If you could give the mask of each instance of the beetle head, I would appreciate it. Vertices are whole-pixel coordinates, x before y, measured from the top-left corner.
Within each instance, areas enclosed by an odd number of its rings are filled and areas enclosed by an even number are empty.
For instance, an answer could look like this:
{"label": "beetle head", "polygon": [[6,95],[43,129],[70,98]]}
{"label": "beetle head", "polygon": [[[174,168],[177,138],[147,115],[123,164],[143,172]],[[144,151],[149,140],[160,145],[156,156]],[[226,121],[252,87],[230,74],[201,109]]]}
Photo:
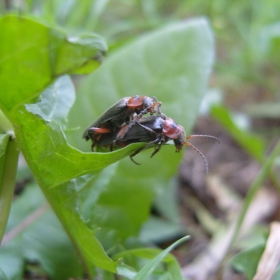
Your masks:
{"label": "beetle head", "polygon": [[180,152],[184,145],[186,145],[186,135],[184,130],[182,127],[182,130],[180,134],[179,134],[177,138],[173,139],[174,144],[176,148],[176,152]]}
{"label": "beetle head", "polygon": [[[142,113],[140,114],[142,115],[148,113],[148,112],[152,114],[157,113],[155,112],[161,113],[160,110],[161,102],[158,102],[156,98],[154,97],[151,98],[147,96],[141,96],[137,95],[132,97],[127,101],[127,107],[128,107],[133,110],[138,114]],[[157,106],[157,110],[156,111],[155,106]]]}
{"label": "beetle head", "polygon": [[[160,113],[161,113],[160,108],[160,107],[162,103],[157,101],[156,97],[152,97],[152,98],[146,96],[144,100],[143,99],[142,110],[144,110],[152,114],[157,113],[155,112]],[[157,107],[157,109],[154,108]]]}

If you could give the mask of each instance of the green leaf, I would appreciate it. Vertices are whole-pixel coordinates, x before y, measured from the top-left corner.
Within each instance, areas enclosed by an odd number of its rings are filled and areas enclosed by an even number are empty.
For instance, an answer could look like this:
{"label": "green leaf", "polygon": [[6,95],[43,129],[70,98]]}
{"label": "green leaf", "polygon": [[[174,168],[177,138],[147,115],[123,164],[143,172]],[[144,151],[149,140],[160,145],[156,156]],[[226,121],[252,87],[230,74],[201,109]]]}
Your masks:
{"label": "green leaf", "polygon": [[[72,145],[86,151],[90,151],[90,144],[81,138],[84,129],[110,106],[124,96],[141,95],[155,96],[163,102],[162,111],[184,126],[188,134],[198,112],[199,105],[205,91],[213,60],[213,42],[211,32],[206,21],[201,19],[178,23],[146,35],[109,56],[100,69],[90,76],[81,84],[77,99],[69,115],[69,127],[80,127],[79,131],[73,132],[68,138]],[[93,192],[99,189],[99,182],[93,182],[90,194],[85,196],[88,205],[92,205],[89,211],[81,210],[82,218],[88,220],[91,228],[98,225],[98,219],[106,230],[100,231],[100,235],[107,236],[106,232],[114,233],[114,238],[110,236],[109,240],[120,238],[122,240],[130,234],[137,235],[142,224],[148,217],[153,197],[158,193],[164,192],[169,185],[175,186],[170,179],[176,173],[182,154],[176,154],[173,146],[169,145],[163,147],[155,157],[149,158],[152,151],[148,150],[141,153],[135,158],[142,166],[137,166],[127,158],[120,161],[113,176],[107,184],[107,191],[94,203]],[[108,158],[125,151],[122,149],[113,153],[107,153]],[[175,211],[170,209],[173,221]],[[93,157],[99,154],[94,152]],[[130,151],[136,150],[134,146]],[[113,213],[116,208],[118,213]]]}
{"label": "green leaf", "polygon": [[55,121],[46,121],[31,113],[27,112],[25,108],[22,107],[17,114],[17,120],[18,124],[15,131],[20,146],[28,162],[30,167],[38,181],[43,185],[49,188],[57,186],[74,178],[90,173],[96,173],[109,165],[132,153],[137,147],[143,146],[143,144],[135,144],[118,151],[111,153],[83,153],[72,147],[67,144],[64,133],[62,131],[60,124]]}
{"label": "green leaf", "polygon": [[0,132],[1,134],[4,133],[10,134],[13,138],[14,136],[13,127],[11,123],[7,118],[2,111],[1,109],[0,111]]}
{"label": "green leaf", "polygon": [[[23,107],[15,113],[17,125],[15,132],[19,143],[22,150],[28,160],[29,166],[38,180],[40,182],[47,187],[53,187],[68,181],[74,178],[90,173],[95,173],[131,153],[136,148],[144,144],[137,144],[113,153],[83,153],[68,145],[61,127],[65,123],[65,119],[73,99],[73,85],[69,78],[64,77],[58,80],[43,93],[38,103],[24,106],[31,112],[29,112]],[[63,86],[66,90],[61,90]]]}
{"label": "green leaf", "polygon": [[[104,49],[103,42],[95,37],[84,37],[80,40],[74,39],[68,40],[63,33],[31,20],[14,16],[7,16],[0,19],[0,29],[5,31],[3,35],[5,39],[9,34],[9,40],[13,38],[11,46],[7,44],[1,44],[0,60],[4,62],[1,69],[4,74],[0,77],[5,95],[0,95],[0,106],[16,127],[15,131],[17,142],[28,163],[30,168],[63,225],[73,241],[80,254],[89,275],[92,275],[92,264],[114,272],[116,264],[108,257],[92,231],[88,229],[74,208],[63,208],[62,202],[69,200],[67,183],[58,190],[50,190],[49,186],[56,186],[91,171],[96,172],[116,160],[109,158],[106,165],[98,155],[91,162],[92,155],[84,162],[85,154],[67,145],[61,126],[57,121],[61,121],[64,126],[66,114],[73,99],[72,85],[69,80],[59,81],[50,89],[42,95],[41,103],[34,106],[27,106],[34,114],[27,111],[23,103],[33,101],[44,87],[53,81],[55,77],[66,72],[80,72],[84,66],[88,67],[88,62],[93,59],[99,61]],[[59,108],[55,107],[68,97],[70,102],[66,104],[64,112],[58,113]],[[63,84],[70,90],[66,92],[55,86]],[[17,82],[10,83],[15,75],[18,79]],[[124,151],[123,157],[129,153]],[[55,192],[62,190],[62,194]]]}
{"label": "green leaf", "polygon": [[149,34],[124,47],[110,56],[98,71],[89,76],[81,86],[75,105],[70,114],[69,119],[71,126],[81,128],[75,135],[75,146],[85,149],[90,150],[90,145],[82,145],[80,139],[84,129],[95,119],[114,103],[126,96],[142,95],[155,96],[163,103],[162,111],[182,125],[188,134],[196,118],[199,106],[206,89],[214,58],[212,34],[207,22],[203,19],[194,20],[176,23]]}
{"label": "green leaf", "polygon": [[26,104],[25,107],[28,111],[34,114],[41,116],[44,120],[49,121],[53,120],[59,123],[64,128],[65,128],[67,121],[66,117],[74,103],[75,99],[75,91],[74,86],[69,76],[63,76],[58,79],[41,94],[41,99],[38,103],[34,104]]}
{"label": "green leaf", "polygon": [[[143,259],[150,260],[154,259],[163,252],[162,250],[153,248],[140,248],[138,249],[127,250],[115,255],[114,254],[114,259],[118,259],[124,261],[134,267],[138,268],[139,266],[143,266]],[[182,279],[181,269],[175,257],[171,254],[167,254],[161,261],[165,264],[161,269],[157,269],[157,274],[165,275],[169,275],[168,279]],[[136,275],[135,269],[121,263],[117,266],[118,274],[124,275],[130,279],[133,279]],[[147,264],[151,264],[152,262],[146,261]],[[132,261],[132,257],[134,258]],[[136,259],[136,263],[135,260],[133,260]]]}
{"label": "green leaf", "polygon": [[[86,221],[88,227],[94,230],[100,227],[102,229],[97,234],[98,238],[107,249],[131,236],[137,235],[141,224],[148,218],[149,212],[149,206],[152,200],[153,195],[153,191],[150,187],[141,185],[134,181],[134,175],[127,176],[125,187],[123,185],[123,181],[118,181],[119,175],[123,172],[119,167],[119,163],[106,167],[101,173],[91,176],[85,176],[75,180],[78,186],[82,188],[77,194],[76,206],[83,220]],[[110,238],[106,235],[110,232]],[[140,203],[139,207],[136,206]]]}
{"label": "green leaf", "polygon": [[134,279],[132,278],[136,275],[136,271],[132,268],[122,263],[118,265],[117,269],[118,275],[124,276],[129,279]]}
{"label": "green leaf", "polygon": [[236,270],[243,273],[247,278],[248,279],[252,279],[256,272],[259,260],[263,252],[265,244],[262,244],[246,250],[242,251],[233,257],[231,261],[231,264],[235,270]]}
{"label": "green leaf", "polygon": [[12,207],[6,234],[0,252],[0,269],[4,272],[8,279],[23,279],[24,263],[27,261],[38,262],[45,272],[54,279],[61,280],[71,277],[81,277],[83,273],[83,269],[74,248],[65,232],[50,207],[46,204],[44,196],[38,187],[34,184],[25,187],[23,194],[14,202]]}
{"label": "green leaf", "polygon": [[[81,71],[81,68],[91,60],[95,60],[98,65],[101,56],[106,49],[103,41],[99,38],[93,35],[79,38],[73,38],[67,39],[66,35],[62,32],[27,18],[13,15],[9,15],[0,18],[0,27],[1,39],[0,50],[1,72],[0,81],[2,94],[0,97],[0,106],[5,113],[9,112],[14,108],[33,99],[39,95],[42,90],[58,76],[68,72],[74,73],[77,70]],[[16,81],[12,78],[16,76]]]}
{"label": "green leaf", "polygon": [[102,61],[102,57],[105,55],[106,47],[103,40],[95,35],[91,34],[84,34],[78,37],[70,37],[68,40],[69,44],[62,44],[59,50],[58,58],[55,67],[55,73],[61,74],[65,73],[80,74],[87,74],[92,72],[97,69]]}
{"label": "green leaf", "polygon": [[181,236],[186,233],[186,229],[183,229],[181,225],[180,224],[169,221],[164,218],[158,218],[154,216],[150,216],[148,221],[145,222],[142,228],[140,235],[140,239],[145,243],[163,242],[179,236]]}
{"label": "green leaf", "polygon": [[[112,272],[116,272],[116,263],[109,258],[95,236],[97,227],[102,226],[104,231],[108,233],[112,228],[122,240],[130,234],[136,235],[142,223],[148,217],[149,209],[155,190],[164,186],[175,173],[180,159],[180,155],[174,155],[174,147],[167,147],[153,159],[147,161],[146,154],[138,156],[144,164],[140,167],[133,164],[128,158],[118,164],[116,173],[98,189],[102,176],[91,182],[91,176],[73,179],[89,173],[94,173],[130,154],[143,144],[135,144],[111,153],[83,153],[68,145],[59,122],[64,119],[62,115],[55,120],[46,113],[45,108],[55,112],[52,95],[44,94],[41,98],[41,104],[24,107],[23,103],[36,97],[41,86],[51,83],[50,75],[46,72],[40,74],[48,82],[25,89],[28,95],[19,98],[21,88],[13,88],[13,100],[5,99],[1,104],[8,105],[6,109],[17,107],[11,114],[18,143],[33,173],[56,214],[77,248],[90,276],[92,264]],[[90,108],[90,98],[79,94],[87,106],[81,107],[81,111],[74,115],[80,126],[92,122],[86,114],[89,110],[97,114],[123,95],[147,94],[151,96],[156,95],[164,104],[164,112],[184,125],[188,132],[196,117],[199,105],[205,90],[213,59],[213,45],[211,33],[205,19],[175,24],[144,37],[112,56],[101,72],[86,81],[88,93],[94,93],[97,110]],[[65,62],[65,71],[72,72],[86,64],[79,64],[75,58],[71,44],[59,48],[53,55],[52,65],[51,69],[60,75]],[[77,203],[77,198],[89,205],[85,209],[94,209],[90,213],[80,210],[81,204]],[[97,196],[92,198],[86,196],[88,188],[93,188],[88,192]],[[92,230],[88,229],[84,221],[85,217],[89,218],[89,225]],[[128,213],[120,220],[118,213]],[[68,62],[64,59],[69,52],[71,55]],[[20,58],[30,58],[31,52]],[[22,78],[31,78],[31,73],[28,77],[22,74]],[[59,89],[55,94],[63,94]],[[126,180],[120,180],[119,176],[123,176]],[[108,207],[114,201],[113,208]],[[105,191],[110,184],[110,191]],[[80,51],[77,56],[85,54]],[[37,79],[35,74],[31,79]],[[85,179],[85,186],[81,183]],[[77,135],[81,140],[81,134]]]}
{"label": "green leaf", "polygon": [[[78,197],[76,193],[69,190],[78,188],[82,186],[81,180],[74,180],[70,181],[73,177],[77,177],[90,172],[97,172],[116,160],[112,155],[106,154],[95,154],[91,153],[89,157],[68,145],[58,122],[52,120],[48,121],[27,111],[23,106],[17,113],[17,119],[16,133],[18,141],[32,171],[57,215],[71,237],[87,265],[87,267],[91,267],[91,263],[110,271],[115,271],[116,264],[107,256],[101,245],[95,237],[96,230],[101,224],[97,226],[92,226],[93,231],[89,230],[76,211],[76,202],[71,199]],[[41,108],[48,108],[52,112],[56,112],[56,103],[52,103],[53,99],[58,100],[64,100],[59,95],[63,95],[66,99],[68,94],[72,95],[71,91],[64,92],[55,90],[52,95],[42,95],[39,104],[26,106],[35,113],[40,114],[46,118],[50,118]],[[123,157],[131,153],[135,146],[130,146],[123,150],[122,153],[118,153],[118,157]],[[143,215],[147,216],[147,210]],[[144,144],[137,144],[138,147]],[[53,118],[57,114],[52,114]],[[70,205],[68,201],[73,201]],[[87,250],[90,246],[91,250]],[[57,188],[52,187],[57,186]]]}
{"label": "green leaf", "polygon": [[[169,252],[181,243],[189,239],[189,236],[187,236],[180,239],[171,245],[160,253],[151,261],[142,268],[133,279],[136,280],[142,280],[149,279],[149,278],[153,271],[159,264],[167,255]],[[178,273],[175,274],[177,275],[172,275],[172,279],[178,279],[183,279],[181,273],[176,272]],[[173,274],[175,271],[176,270],[173,270]],[[173,267],[172,267],[173,269],[175,268]]]}
{"label": "green leaf", "polygon": [[[89,186],[88,178],[78,178],[80,179],[70,181],[56,188],[44,189],[44,193],[51,204],[55,212],[60,218],[60,220],[67,231],[83,259],[87,267],[88,268],[92,267],[92,263],[96,266],[115,273],[117,263],[113,262],[108,256],[100,243],[95,236],[98,228],[94,228],[93,230],[89,229],[78,213],[76,207],[76,200],[81,188]],[[85,186],[80,182],[84,181]],[[87,272],[91,274],[91,271]]]}
{"label": "green leaf", "polygon": [[213,106],[212,109],[211,114],[232,136],[249,154],[259,161],[262,162],[264,158],[264,141],[263,141],[258,137],[239,128],[234,122],[232,117],[230,113],[225,107],[219,106]]}

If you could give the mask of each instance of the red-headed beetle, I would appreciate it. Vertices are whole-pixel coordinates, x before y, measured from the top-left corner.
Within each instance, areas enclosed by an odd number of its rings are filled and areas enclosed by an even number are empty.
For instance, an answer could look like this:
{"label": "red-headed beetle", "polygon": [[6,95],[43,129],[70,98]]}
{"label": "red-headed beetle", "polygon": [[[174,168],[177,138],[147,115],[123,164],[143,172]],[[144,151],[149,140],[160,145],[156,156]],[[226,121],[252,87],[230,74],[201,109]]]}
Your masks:
{"label": "red-headed beetle", "polygon": [[[87,141],[90,139],[93,141],[92,145],[92,149],[97,145],[100,138],[103,134],[111,133],[115,131],[122,126],[129,123],[132,125],[141,119],[142,115],[149,113],[152,115],[157,112],[158,114],[160,111],[161,102],[158,102],[155,97],[141,96],[135,95],[137,96],[123,98],[109,108],[95,121],[84,131],[83,136]],[[157,106],[157,109],[154,108]]]}
{"label": "red-headed beetle", "polygon": [[[125,146],[126,145],[137,142],[148,142],[144,147],[140,148],[130,155],[131,160],[135,163],[140,164],[134,161],[133,157],[146,148],[155,143],[157,146],[151,156],[152,158],[161,148],[162,144],[165,144],[168,140],[173,140],[176,150],[175,152],[180,152],[180,151],[184,145],[188,145],[199,153],[202,157],[205,162],[206,167],[206,171],[208,174],[208,164],[206,159],[204,155],[192,144],[187,141],[189,139],[199,137],[205,137],[214,139],[220,142],[216,137],[207,135],[191,135],[187,137],[185,133],[184,128],[176,123],[175,121],[170,118],[166,118],[162,113],[160,116],[155,116],[145,117],[140,120],[131,126],[124,136],[123,132],[127,130],[126,129],[128,125],[124,125],[120,130],[116,136],[112,135],[111,139],[116,137],[114,142],[113,140],[113,145]],[[109,144],[110,140],[106,142]]]}

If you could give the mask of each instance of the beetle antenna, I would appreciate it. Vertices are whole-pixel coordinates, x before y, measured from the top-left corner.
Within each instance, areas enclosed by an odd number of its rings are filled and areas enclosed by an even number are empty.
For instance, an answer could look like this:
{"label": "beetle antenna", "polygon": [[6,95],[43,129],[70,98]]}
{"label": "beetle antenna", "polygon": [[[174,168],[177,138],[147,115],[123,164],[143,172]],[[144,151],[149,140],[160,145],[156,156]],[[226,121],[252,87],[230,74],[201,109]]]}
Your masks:
{"label": "beetle antenna", "polygon": [[[203,159],[205,163],[206,170],[206,174],[208,174],[208,164],[207,160],[200,150],[194,146],[194,145],[189,142],[185,142],[184,145],[187,145],[193,149],[200,154],[200,155]],[[190,135],[189,137],[186,139],[189,139]]]}
{"label": "beetle antenna", "polygon": [[213,136],[209,135],[191,135],[186,138],[187,139],[195,138],[202,137],[207,138],[211,138],[218,141],[220,145],[220,140],[217,138]]}

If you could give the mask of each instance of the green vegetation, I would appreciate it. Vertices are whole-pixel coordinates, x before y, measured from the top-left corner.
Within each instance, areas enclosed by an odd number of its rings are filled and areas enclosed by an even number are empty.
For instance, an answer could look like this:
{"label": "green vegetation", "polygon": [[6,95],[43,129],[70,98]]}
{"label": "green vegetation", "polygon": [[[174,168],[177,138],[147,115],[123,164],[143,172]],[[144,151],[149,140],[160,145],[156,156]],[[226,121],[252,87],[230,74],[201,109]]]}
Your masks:
{"label": "green vegetation", "polygon": [[[280,144],[276,144],[270,155],[266,154],[269,137],[279,138],[279,133],[268,129],[263,133],[253,133],[240,127],[235,120],[233,103],[243,95],[253,98],[256,87],[264,94],[268,103],[260,110],[253,106],[248,109],[258,117],[280,117],[277,109],[273,112],[268,108],[279,100],[279,82],[277,78],[280,64],[278,52],[280,45],[280,4],[276,0],[247,2],[225,1],[164,1],[104,1],[100,0],[32,1],[7,1],[1,5],[0,30],[0,206],[0,279],[28,279],[28,272],[52,279],[184,279],[177,259],[168,252],[186,240],[189,230],[181,225],[175,190],[175,178],[183,153],[176,154],[174,145],[166,145],[154,158],[150,159],[151,149],[136,156],[140,167],[131,162],[128,156],[145,143],[133,144],[113,152],[91,153],[89,143],[81,139],[84,129],[113,103],[126,96],[142,95],[155,96],[162,102],[162,111],[183,126],[189,136],[199,113],[200,104],[205,96],[211,96],[210,88],[222,90],[222,101],[207,106],[209,113],[262,168],[252,184],[239,217],[230,246],[235,246],[246,213],[264,179],[269,178],[279,193],[280,187],[275,170]],[[263,240],[251,248],[245,248],[228,263],[226,256],[221,266],[231,265],[251,279],[254,275],[265,244]],[[164,250],[149,247],[164,240],[174,243]],[[14,190],[15,182],[25,185],[23,191]],[[153,206],[165,219],[149,213]],[[254,254],[252,261],[247,264],[250,254]]]}

